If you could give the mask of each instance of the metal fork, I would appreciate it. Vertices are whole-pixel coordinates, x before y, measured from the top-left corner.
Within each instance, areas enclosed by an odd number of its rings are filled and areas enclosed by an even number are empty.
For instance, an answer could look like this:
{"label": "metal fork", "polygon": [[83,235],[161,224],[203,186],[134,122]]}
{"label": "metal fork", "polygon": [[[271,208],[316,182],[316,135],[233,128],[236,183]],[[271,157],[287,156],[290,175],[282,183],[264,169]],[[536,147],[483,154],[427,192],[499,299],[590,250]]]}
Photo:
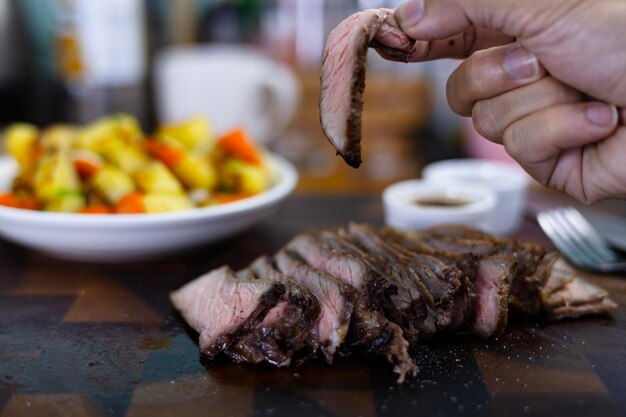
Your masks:
{"label": "metal fork", "polygon": [[561,253],[573,264],[583,269],[608,273],[626,271],[626,257],[614,250],[579,211],[572,207],[564,207],[542,212],[537,215],[539,225]]}

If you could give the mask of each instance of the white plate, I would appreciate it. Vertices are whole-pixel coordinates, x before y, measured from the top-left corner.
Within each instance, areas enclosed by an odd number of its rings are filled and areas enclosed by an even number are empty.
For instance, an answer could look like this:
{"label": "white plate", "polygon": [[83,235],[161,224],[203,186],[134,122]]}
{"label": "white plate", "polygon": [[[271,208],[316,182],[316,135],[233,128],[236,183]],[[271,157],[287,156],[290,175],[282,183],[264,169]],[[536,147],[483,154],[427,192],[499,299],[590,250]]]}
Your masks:
{"label": "white plate", "polygon": [[[227,204],[173,213],[125,215],[84,215],[23,210],[0,206],[0,236],[10,241],[63,259],[98,262],[124,262],[150,259],[160,255],[216,241],[240,232],[271,215],[277,207],[295,188],[298,177],[295,167],[283,158],[271,155],[270,162],[274,184],[269,190],[249,198]],[[0,192],[9,191],[18,166],[10,157],[0,157]]]}

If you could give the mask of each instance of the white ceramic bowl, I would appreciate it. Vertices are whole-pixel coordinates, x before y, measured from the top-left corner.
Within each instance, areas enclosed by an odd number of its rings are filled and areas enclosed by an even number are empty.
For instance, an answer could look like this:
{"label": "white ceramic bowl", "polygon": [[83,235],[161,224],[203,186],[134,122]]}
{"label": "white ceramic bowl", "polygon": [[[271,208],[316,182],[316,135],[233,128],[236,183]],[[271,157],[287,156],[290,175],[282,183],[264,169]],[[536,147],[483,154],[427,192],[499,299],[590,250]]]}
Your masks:
{"label": "white ceramic bowl", "polygon": [[[448,181],[426,180],[410,180],[397,183],[385,189],[383,193],[383,201],[385,221],[388,225],[406,230],[422,230],[439,224],[456,224],[468,226],[487,231],[496,205],[496,198],[494,192],[485,187],[469,184],[452,183]],[[469,203],[450,207],[434,206],[424,206],[416,204],[417,200],[431,199],[433,198],[445,198],[455,200],[463,200]]]}
{"label": "white ceramic bowl", "polygon": [[493,190],[497,197],[497,207],[488,229],[492,233],[498,235],[509,235],[517,231],[521,222],[525,206],[529,177],[522,169],[509,163],[476,159],[458,159],[437,162],[427,165],[422,172],[423,179],[432,180],[448,180],[485,186]]}
{"label": "white ceramic bowl", "polygon": [[[97,262],[126,262],[150,259],[168,253],[219,240],[242,231],[272,214],[277,207],[295,188],[298,176],[295,168],[283,158],[271,155],[270,162],[274,184],[269,190],[249,198],[227,204],[174,213],[125,215],[82,215],[23,210],[0,206],[0,236],[15,243],[64,259]],[[0,157],[0,192],[9,190],[17,171],[16,163],[8,157]]]}

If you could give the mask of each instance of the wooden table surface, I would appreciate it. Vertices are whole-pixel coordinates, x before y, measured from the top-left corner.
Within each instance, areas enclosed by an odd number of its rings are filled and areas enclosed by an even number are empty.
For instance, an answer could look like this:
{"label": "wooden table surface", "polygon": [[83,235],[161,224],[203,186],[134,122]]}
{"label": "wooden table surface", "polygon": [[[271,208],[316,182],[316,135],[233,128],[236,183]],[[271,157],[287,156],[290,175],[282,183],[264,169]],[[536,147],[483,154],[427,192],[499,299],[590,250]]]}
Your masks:
{"label": "wooden table surface", "polygon": [[[273,252],[300,231],[346,224],[349,220],[381,222],[381,208],[377,198],[365,196],[331,197],[298,195],[287,202],[276,216],[235,239],[156,262],[124,265],[91,265],[58,261],[0,240],[0,416],[199,416],[333,416],[537,416],[613,416],[626,415],[626,309],[620,307],[612,316],[558,323],[512,323],[502,336],[486,342],[467,336],[448,336],[423,345],[414,354],[421,371],[418,379],[398,387],[389,365],[379,358],[339,358],[332,367],[318,361],[290,369],[232,364],[225,360],[205,361],[199,355],[195,337],[172,311],[167,294],[207,270],[228,263],[237,268],[245,266],[258,255]],[[591,279],[609,289],[618,303],[626,304],[626,282],[618,277],[596,277]],[[526,221],[520,236],[546,243],[536,224]]]}

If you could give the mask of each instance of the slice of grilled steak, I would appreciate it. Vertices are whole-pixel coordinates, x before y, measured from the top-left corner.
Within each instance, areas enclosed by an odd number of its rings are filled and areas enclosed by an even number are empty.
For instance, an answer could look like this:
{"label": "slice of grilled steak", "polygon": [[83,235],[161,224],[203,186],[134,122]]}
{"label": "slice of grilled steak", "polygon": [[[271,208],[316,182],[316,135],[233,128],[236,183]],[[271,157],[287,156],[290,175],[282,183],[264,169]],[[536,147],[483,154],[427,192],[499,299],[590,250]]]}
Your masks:
{"label": "slice of grilled steak", "polygon": [[605,298],[600,301],[594,303],[590,303],[578,305],[564,305],[548,311],[548,317],[554,320],[559,320],[568,318],[571,319],[590,315],[605,314],[609,313],[615,310],[618,305],[609,298]]}
{"label": "slice of grilled steak", "polygon": [[313,326],[320,314],[320,307],[318,301],[310,291],[281,273],[274,268],[267,257],[260,257],[250,265],[246,272],[237,273],[240,278],[253,275],[255,279],[280,282],[284,284],[286,289],[283,299],[279,304],[269,311],[261,323],[248,333],[240,337],[225,352],[235,360],[258,363],[261,359],[278,366],[285,366],[291,363],[293,355],[308,345],[313,352],[317,349],[316,340],[310,337]]}
{"label": "slice of grilled steak", "polygon": [[[509,298],[509,306],[516,311],[526,314],[536,315],[542,313],[542,293],[550,277],[553,273],[553,267],[560,257],[555,251],[544,255],[534,270],[529,273],[527,272],[517,273],[512,283]],[[529,265],[535,261],[524,261],[522,257],[518,257],[518,262],[521,258],[521,265],[523,265],[524,271],[529,271]]]}
{"label": "slice of grilled steak", "polygon": [[239,279],[229,267],[221,267],[189,283],[171,294],[171,301],[183,316],[189,325],[199,333],[199,343],[201,351],[206,355],[212,358],[229,347],[239,337],[251,331],[265,318],[267,313],[281,302],[286,291],[285,285],[279,282]]}
{"label": "slice of grilled steak", "polygon": [[577,271],[568,264],[560,255],[556,255],[556,259],[552,265],[545,284],[541,290],[541,299],[545,300],[554,292],[562,288],[576,277]]}
{"label": "slice of grilled steak", "polygon": [[312,336],[322,352],[328,363],[332,363],[333,358],[338,348],[344,343],[348,330],[354,306],[354,301],[357,295],[356,290],[350,286],[319,270],[308,265],[294,253],[282,249],[274,257],[274,262],[279,270],[284,274],[308,289],[319,301],[321,311],[313,327]]}
{"label": "slice of grilled steak", "polygon": [[554,292],[545,300],[544,305],[548,310],[558,307],[566,305],[572,306],[586,304],[591,304],[599,302],[608,296],[608,293],[604,290],[592,284],[580,277],[576,276],[572,281],[568,283],[562,288]]}
{"label": "slice of grilled steak", "polygon": [[417,234],[389,227],[383,227],[377,232],[382,239],[393,245],[396,251],[404,251],[414,257],[414,262],[428,266],[439,278],[451,285],[451,290],[454,295],[452,317],[449,327],[451,330],[458,329],[466,325],[473,314],[473,309],[475,304],[472,279],[477,275],[479,257],[470,252],[464,251],[455,253],[432,247],[423,242]]}
{"label": "slice of grilled steak", "polygon": [[426,304],[428,313],[420,328],[423,337],[432,337],[436,331],[447,327],[452,320],[453,306],[452,301],[458,288],[458,281],[456,288],[436,275],[423,261],[418,255],[412,256],[396,245],[381,238],[373,226],[356,224],[350,224],[348,232],[356,242],[371,253],[379,257],[381,261],[389,265],[400,266],[398,269],[402,272],[401,278],[405,281],[414,283],[416,289],[421,295]]}
{"label": "slice of grilled steak", "polygon": [[477,274],[473,282],[473,288],[475,293],[474,314],[473,322],[470,327],[473,333],[484,338],[490,337],[501,333],[506,326],[508,317],[508,301],[511,281],[516,272],[517,261],[511,256],[489,256],[480,259]]}
{"label": "slice of grilled steak", "polygon": [[386,226],[381,228],[379,232],[384,239],[395,243],[413,252],[432,256],[438,259],[447,265],[455,265],[464,273],[470,277],[475,276],[478,264],[478,256],[467,251],[457,252],[451,252],[446,250],[435,248],[423,242],[418,234]]}
{"label": "slice of grilled steak", "polygon": [[387,297],[381,304],[387,318],[401,327],[405,338],[411,343],[416,343],[419,333],[423,331],[428,317],[428,309],[421,293],[414,281],[405,277],[406,273],[403,269],[381,259],[374,254],[365,250],[352,240],[350,236],[343,233],[324,231],[318,234],[318,238],[324,243],[336,251],[361,260],[370,268],[372,274],[378,275],[384,279],[384,293]]}
{"label": "slice of grilled steak", "polygon": [[382,49],[388,54],[407,61],[413,51],[414,42],[400,30],[395,18],[393,10],[385,9],[373,9],[357,13],[349,17],[339,24],[328,36],[322,58],[321,90],[320,97],[320,118],[324,133],[337,152],[350,165],[356,168],[361,165],[361,115],[363,108],[363,95],[365,87],[366,61],[369,45]]}
{"label": "slice of grilled steak", "polygon": [[385,355],[389,361],[395,365],[394,369],[399,375],[399,382],[403,382],[407,374],[415,374],[418,370],[408,354],[409,342],[403,337],[401,328],[396,324],[390,321],[384,316],[382,307],[385,297],[384,290],[385,280],[379,275],[373,274],[371,269],[361,259],[338,252],[311,235],[304,234],[298,236],[287,245],[287,249],[296,253],[310,265],[331,275],[356,289],[359,293],[355,303],[348,339],[350,346],[370,352]]}

